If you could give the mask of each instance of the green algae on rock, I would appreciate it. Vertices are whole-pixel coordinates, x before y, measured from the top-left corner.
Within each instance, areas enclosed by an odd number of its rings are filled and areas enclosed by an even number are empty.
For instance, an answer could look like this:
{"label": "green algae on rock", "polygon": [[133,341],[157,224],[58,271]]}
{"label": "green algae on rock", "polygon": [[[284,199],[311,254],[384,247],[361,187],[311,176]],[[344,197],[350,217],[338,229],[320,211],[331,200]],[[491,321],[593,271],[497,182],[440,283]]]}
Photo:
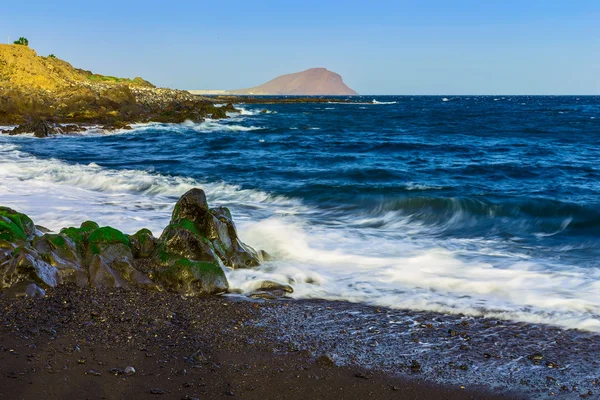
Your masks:
{"label": "green algae on rock", "polygon": [[240,241],[230,212],[227,208],[209,208],[205,194],[201,189],[192,189],[182,196],[175,206],[170,223],[157,240],[150,231],[144,228],[131,236],[111,227],[101,227],[93,221],[85,221],[78,227],[63,228],[59,233],[40,232],[29,217],[9,208],[0,207],[0,289],[12,288],[15,295],[41,294],[47,287],[54,287],[62,283],[74,283],[80,287],[89,286],[100,288],[126,288],[139,287],[176,292],[186,296],[193,296],[222,293],[228,291],[229,287],[225,272],[226,268],[247,268],[257,266],[262,256],[249,246]]}

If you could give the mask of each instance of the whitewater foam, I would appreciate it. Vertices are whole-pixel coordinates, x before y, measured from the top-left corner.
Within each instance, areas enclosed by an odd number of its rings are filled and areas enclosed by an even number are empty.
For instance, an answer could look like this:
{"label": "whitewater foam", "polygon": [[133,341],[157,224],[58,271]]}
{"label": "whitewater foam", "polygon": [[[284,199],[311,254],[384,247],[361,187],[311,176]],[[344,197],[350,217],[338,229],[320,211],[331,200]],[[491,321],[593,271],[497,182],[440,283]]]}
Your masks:
{"label": "whitewater foam", "polygon": [[372,100],[372,104],[381,105],[388,105],[397,104],[397,102],[396,101],[388,102],[381,102],[374,99]]}

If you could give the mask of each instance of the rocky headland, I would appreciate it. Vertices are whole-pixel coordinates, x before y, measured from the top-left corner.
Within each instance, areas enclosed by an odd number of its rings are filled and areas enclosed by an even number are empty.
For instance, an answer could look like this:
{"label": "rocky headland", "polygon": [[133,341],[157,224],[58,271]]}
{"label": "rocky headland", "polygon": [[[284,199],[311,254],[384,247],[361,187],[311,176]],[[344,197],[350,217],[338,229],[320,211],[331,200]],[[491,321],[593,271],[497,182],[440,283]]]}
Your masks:
{"label": "rocky headland", "polygon": [[41,138],[58,133],[69,133],[83,130],[82,125],[90,124],[103,126],[107,129],[126,129],[130,123],[151,122],[180,123],[185,121],[202,122],[207,118],[218,119],[227,118],[226,111],[235,112],[235,108],[231,105],[218,107],[212,100],[199,96],[195,96],[186,91],[158,88],[141,78],[128,79],[95,74],[90,71],[79,69],[54,56],[43,57],[36,54],[35,50],[23,45],[1,45],[0,46],[0,125],[21,125],[18,129],[5,131],[9,134],[34,133]]}
{"label": "rocky headland", "polygon": [[[265,98],[230,95],[211,97],[194,95],[187,91],[156,87],[149,82],[139,77],[131,79],[102,75],[78,68],[52,55],[46,57],[40,56],[32,49],[24,45],[10,45],[0,44],[0,126],[16,126],[0,132],[12,135],[30,133],[40,137],[81,132],[91,125],[100,127],[104,130],[131,129],[131,124],[152,122],[165,123],[202,122],[208,119],[226,119],[228,113],[239,112],[232,103],[260,103],[264,104],[310,102],[345,102],[349,101],[328,97]],[[350,89],[341,92],[330,90],[332,81],[342,82],[325,69],[326,74],[304,74],[293,81],[300,84],[299,89],[285,94],[303,94],[307,95],[324,94],[357,94]],[[316,91],[306,89],[314,83],[321,89]],[[278,90],[272,94],[281,94]]]}

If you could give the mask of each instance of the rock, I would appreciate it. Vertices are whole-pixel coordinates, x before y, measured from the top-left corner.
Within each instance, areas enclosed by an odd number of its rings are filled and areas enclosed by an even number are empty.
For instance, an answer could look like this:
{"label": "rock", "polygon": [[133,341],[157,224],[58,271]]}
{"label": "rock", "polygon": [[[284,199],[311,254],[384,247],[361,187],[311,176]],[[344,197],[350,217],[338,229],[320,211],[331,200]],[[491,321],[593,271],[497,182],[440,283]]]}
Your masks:
{"label": "rock", "polygon": [[237,112],[237,113],[241,112],[241,111],[235,108],[232,103],[229,103],[225,105],[220,107],[223,110],[227,112]]}
{"label": "rock", "polygon": [[135,368],[132,366],[127,366],[124,371],[124,374],[129,377],[134,375],[136,372]]}
{"label": "rock", "polygon": [[184,258],[180,258],[171,265],[163,269],[158,270],[152,273],[151,277],[162,284],[166,289],[189,296],[193,296],[205,294],[215,294],[225,292],[228,288],[228,283],[221,265],[208,262],[195,261],[191,261]]}
{"label": "rock", "polygon": [[535,365],[539,365],[544,358],[543,354],[538,352],[536,353],[534,353],[528,356],[528,360],[529,358]]}
{"label": "rock", "polygon": [[97,371],[93,370],[89,370],[89,371],[85,373],[88,375],[97,376],[101,376],[101,373]]}
{"label": "rock", "polygon": [[421,365],[416,360],[412,360],[411,363],[410,367],[413,372],[421,372]]}
{"label": "rock", "polygon": [[202,189],[194,188],[185,193],[178,201],[174,208],[171,220],[190,220],[196,223],[201,223],[204,221],[204,217],[209,210],[208,204],[205,193]]}
{"label": "rock", "polygon": [[155,249],[157,243],[157,239],[153,236],[151,231],[147,229],[142,229],[130,237],[130,241],[133,254],[135,258],[147,258],[151,256]]}
{"label": "rock", "polygon": [[0,207],[0,240],[4,240],[10,242],[25,242],[32,239],[36,236],[40,234],[33,222],[27,215],[19,213],[18,212],[7,207]]}
{"label": "rock", "polygon": [[74,241],[69,237],[63,234],[46,234],[34,239],[32,245],[42,256],[48,263],[59,270],[63,282],[71,282],[75,283],[79,286],[85,286],[87,283],[87,276],[82,266],[82,258]]}
{"label": "rock", "polygon": [[91,232],[87,240],[88,250],[86,256],[91,259],[94,255],[102,255],[109,262],[119,258],[133,259],[133,255],[131,251],[131,245],[129,237],[128,237],[116,229],[109,227],[96,228]]}
{"label": "rock", "polygon": [[85,128],[75,124],[69,124],[67,125],[63,125],[59,128],[61,133],[65,134],[76,133],[85,131]]}
{"label": "rock", "polygon": [[211,117],[213,120],[224,119],[228,118],[227,114],[226,116],[226,110],[221,107],[215,107],[213,108]]}
{"label": "rock", "polygon": [[275,300],[284,297],[288,294],[293,292],[293,288],[288,285],[282,284],[272,281],[261,281],[257,286],[254,292],[248,294],[248,297],[253,298],[269,300]]}
{"label": "rock", "polygon": [[41,232],[42,233],[50,233],[51,231],[51,230],[40,225],[35,225],[35,228]]}
{"label": "rock", "polygon": [[5,295],[9,297],[23,297],[40,298],[45,297],[46,293],[44,289],[40,288],[37,284],[30,282],[19,282],[7,290],[6,289]]}
{"label": "rock", "polygon": [[263,109],[263,111],[262,109],[260,113],[262,114],[265,114],[269,112],[267,109]]}
{"label": "rock", "polygon": [[123,375],[125,373],[123,369],[117,368],[113,368],[109,370],[110,373],[116,376]]}
{"label": "rock", "polygon": [[151,388],[150,391],[151,395],[152,394],[158,395],[166,393],[166,391],[162,389],[156,388]]}
{"label": "rock", "polygon": [[117,121],[119,122],[114,122],[103,125],[101,129],[106,131],[123,130],[132,130],[133,128],[128,123],[121,121]]}
{"label": "rock", "polygon": [[259,261],[264,262],[272,261],[273,259],[273,257],[267,252],[263,250],[259,250],[258,253],[258,255]]}
{"label": "rock", "polygon": [[273,281],[265,280],[260,283],[257,289],[257,290],[266,291],[272,291],[279,290],[283,291],[287,293],[293,293],[293,289],[290,285],[282,284]]}
{"label": "rock", "polygon": [[95,255],[92,260],[89,267],[89,285],[93,287],[99,287],[120,288],[128,286],[125,280],[122,279],[113,269],[109,267],[105,260],[99,255]]}
{"label": "rock", "polygon": [[186,295],[196,295],[210,293],[220,293],[227,290],[228,286],[223,267],[246,267],[259,265],[258,257],[255,251],[239,241],[229,210],[225,208],[210,209],[204,192],[200,189],[192,189],[182,196],[175,206],[170,223],[165,229],[159,240],[152,258],[157,265],[152,274],[152,279],[156,278],[165,287]]}
{"label": "rock", "polygon": [[33,133],[35,137],[41,138],[45,138],[57,134],[61,132],[57,127],[47,121],[40,119],[26,123],[22,124],[13,129],[9,134],[14,135],[29,133]]}
{"label": "rock", "polygon": [[61,278],[57,269],[44,261],[36,251],[28,247],[20,246],[13,251],[12,258],[0,265],[0,288],[8,288],[20,282],[27,281],[32,281],[47,287],[54,287],[61,282]]}
{"label": "rock", "polygon": [[321,355],[316,359],[316,363],[323,366],[332,367],[336,365],[332,358],[330,356],[326,355]]}

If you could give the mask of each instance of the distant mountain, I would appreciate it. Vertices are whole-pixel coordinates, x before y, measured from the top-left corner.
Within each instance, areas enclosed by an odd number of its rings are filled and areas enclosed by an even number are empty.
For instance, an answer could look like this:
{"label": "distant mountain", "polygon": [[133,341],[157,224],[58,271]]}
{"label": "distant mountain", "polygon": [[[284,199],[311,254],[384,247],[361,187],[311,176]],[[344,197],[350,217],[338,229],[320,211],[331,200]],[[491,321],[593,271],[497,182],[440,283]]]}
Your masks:
{"label": "distant mountain", "polygon": [[358,93],[347,86],[340,75],[323,68],[312,68],[301,72],[283,75],[261,85],[252,88],[228,91],[229,93],[236,94],[261,95],[357,95]]}

